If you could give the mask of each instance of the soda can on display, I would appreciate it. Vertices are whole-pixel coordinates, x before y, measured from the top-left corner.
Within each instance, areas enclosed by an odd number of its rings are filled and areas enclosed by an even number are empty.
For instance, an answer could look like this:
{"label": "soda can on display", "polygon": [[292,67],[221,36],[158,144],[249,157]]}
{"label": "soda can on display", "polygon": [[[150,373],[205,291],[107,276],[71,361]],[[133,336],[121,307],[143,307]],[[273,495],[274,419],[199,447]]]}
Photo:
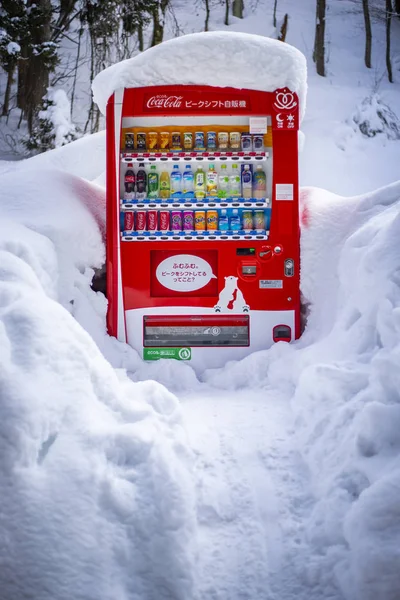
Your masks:
{"label": "soda can on display", "polygon": [[147,229],[149,232],[153,232],[157,231],[158,227],[158,214],[157,210],[148,210],[147,213]]}
{"label": "soda can on display", "polygon": [[229,136],[228,132],[219,132],[218,135],[218,146],[220,150],[226,150],[228,149],[229,141]]}
{"label": "soda can on display", "polygon": [[162,231],[169,231],[170,229],[170,214],[168,210],[161,210],[159,213],[159,230]]}
{"label": "soda can on display", "polygon": [[147,137],[148,141],[148,149],[152,151],[156,150],[158,146],[158,132],[149,132]]}
{"label": "soda can on display", "polygon": [[193,147],[193,133],[191,132],[184,132],[183,137],[183,145],[185,150],[191,150]]}
{"label": "soda can on display", "polygon": [[176,131],[171,133],[171,142],[170,146],[172,150],[180,150],[182,149],[181,142],[181,133],[178,131]]}
{"label": "soda can on display", "polygon": [[207,231],[214,231],[218,229],[218,214],[217,210],[208,210],[206,216]]}
{"label": "soda can on display", "polygon": [[195,133],[195,149],[198,150],[203,150],[205,149],[204,140],[204,132],[202,131],[198,131],[196,132]]}
{"label": "soda can on display", "polygon": [[231,149],[234,150],[240,150],[241,146],[241,136],[240,132],[230,132],[229,137],[230,142],[229,144]]}
{"label": "soda can on display", "polygon": [[180,211],[172,211],[171,214],[171,227],[172,231],[182,231],[182,212]]}
{"label": "soda can on display", "polygon": [[143,151],[147,149],[147,136],[145,132],[138,132],[136,138],[136,146],[137,150],[139,150]]}
{"label": "soda can on display", "polygon": [[136,210],[136,231],[141,232],[146,231],[146,211],[142,210],[138,210],[137,212]]}
{"label": "soda can on display", "polygon": [[252,151],[252,139],[251,135],[243,133],[241,136],[241,147],[244,152],[249,151],[247,152]]}
{"label": "soda can on display", "polygon": [[127,150],[131,150],[134,149],[134,134],[132,133],[126,133],[125,136],[125,147]]}
{"label": "soda can on display", "polygon": [[254,228],[257,232],[261,232],[265,230],[266,228],[266,223],[265,214],[264,210],[259,209],[261,210],[255,210],[254,213],[254,218],[253,222]]}
{"label": "soda can on display", "polygon": [[190,210],[185,210],[183,213],[183,229],[186,231],[193,231],[194,229],[194,211]]}
{"label": "soda can on display", "polygon": [[131,234],[134,230],[134,212],[132,211],[126,211],[124,214],[124,220],[123,231],[124,235],[131,235]]}
{"label": "soda can on display", "polygon": [[207,146],[208,150],[215,151],[217,147],[217,137],[216,132],[212,131],[208,131],[210,132],[207,132]]}
{"label": "soda can on display", "polygon": [[170,141],[170,135],[168,131],[166,132],[160,132],[160,139],[159,146],[160,150],[168,150]]}
{"label": "soda can on display", "polygon": [[245,230],[252,230],[253,228],[253,215],[252,210],[244,210],[242,214],[242,228]]}
{"label": "soda can on display", "polygon": [[255,135],[253,136],[252,145],[253,151],[262,152],[264,149],[264,136],[262,135]]}
{"label": "soda can on display", "polygon": [[206,215],[205,211],[201,210],[197,211],[195,211],[194,218],[194,225],[195,231],[200,232],[204,232],[206,229]]}

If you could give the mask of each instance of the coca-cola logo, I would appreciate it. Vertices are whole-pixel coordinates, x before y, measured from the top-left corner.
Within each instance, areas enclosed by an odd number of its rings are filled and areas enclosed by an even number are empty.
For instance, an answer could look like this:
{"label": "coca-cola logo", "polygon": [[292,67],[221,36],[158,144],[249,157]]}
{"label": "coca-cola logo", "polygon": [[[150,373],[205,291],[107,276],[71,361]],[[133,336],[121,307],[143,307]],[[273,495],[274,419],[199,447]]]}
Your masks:
{"label": "coca-cola logo", "polygon": [[147,108],[155,108],[159,109],[164,108],[180,108],[182,104],[183,96],[154,95],[147,102]]}

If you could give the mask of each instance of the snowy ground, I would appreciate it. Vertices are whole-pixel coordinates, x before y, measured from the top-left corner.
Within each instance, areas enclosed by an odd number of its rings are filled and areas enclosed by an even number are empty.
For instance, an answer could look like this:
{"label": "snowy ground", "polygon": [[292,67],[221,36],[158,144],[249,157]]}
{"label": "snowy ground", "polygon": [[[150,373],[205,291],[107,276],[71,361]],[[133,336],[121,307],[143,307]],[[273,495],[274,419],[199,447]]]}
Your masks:
{"label": "snowy ground", "polygon": [[[23,163],[0,163],[0,405],[0,488],[3,492],[0,525],[0,600],[38,599],[43,600],[308,600],[398,600],[400,596],[400,413],[399,380],[400,342],[400,183],[370,194],[366,193],[398,179],[400,145],[381,136],[366,141],[346,121],[371,89],[371,81],[382,68],[383,24],[374,24],[374,75],[362,68],[362,33],[359,6],[348,1],[331,3],[328,22],[329,76],[325,81],[317,77],[309,60],[310,84],[304,129],[307,141],[301,160],[302,184],[323,187],[346,198],[313,187],[303,190],[311,221],[302,238],[302,288],[312,307],[304,338],[290,346],[282,344],[221,369],[196,375],[186,363],[143,363],[134,351],[105,335],[105,298],[89,289],[92,270],[103,262],[104,191],[97,184],[104,183],[104,133]],[[315,2],[280,0],[279,10],[290,14],[288,40],[310,56]],[[231,28],[265,34],[272,31],[270,20],[255,13]],[[382,93],[396,110],[400,85],[381,82]],[[344,20],[338,13],[344,6],[349,10]]]}

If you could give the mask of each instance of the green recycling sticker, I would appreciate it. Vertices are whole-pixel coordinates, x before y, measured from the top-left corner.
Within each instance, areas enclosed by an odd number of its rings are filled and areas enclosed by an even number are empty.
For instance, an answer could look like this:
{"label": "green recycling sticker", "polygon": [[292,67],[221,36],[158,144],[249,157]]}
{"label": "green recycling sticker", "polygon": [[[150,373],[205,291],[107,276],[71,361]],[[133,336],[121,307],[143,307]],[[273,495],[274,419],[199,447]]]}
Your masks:
{"label": "green recycling sticker", "polygon": [[146,360],[171,359],[182,360],[186,361],[191,359],[191,348],[184,347],[182,348],[143,348],[143,359]]}

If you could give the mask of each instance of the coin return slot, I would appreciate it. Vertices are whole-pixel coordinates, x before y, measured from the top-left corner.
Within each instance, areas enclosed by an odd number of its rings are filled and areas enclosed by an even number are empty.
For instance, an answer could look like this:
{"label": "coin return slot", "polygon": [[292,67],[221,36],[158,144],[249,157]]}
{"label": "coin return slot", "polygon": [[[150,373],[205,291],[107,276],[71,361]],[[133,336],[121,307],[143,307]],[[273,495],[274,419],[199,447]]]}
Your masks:
{"label": "coin return slot", "polygon": [[242,274],[245,275],[256,275],[256,271],[257,269],[256,265],[243,265],[242,268]]}

